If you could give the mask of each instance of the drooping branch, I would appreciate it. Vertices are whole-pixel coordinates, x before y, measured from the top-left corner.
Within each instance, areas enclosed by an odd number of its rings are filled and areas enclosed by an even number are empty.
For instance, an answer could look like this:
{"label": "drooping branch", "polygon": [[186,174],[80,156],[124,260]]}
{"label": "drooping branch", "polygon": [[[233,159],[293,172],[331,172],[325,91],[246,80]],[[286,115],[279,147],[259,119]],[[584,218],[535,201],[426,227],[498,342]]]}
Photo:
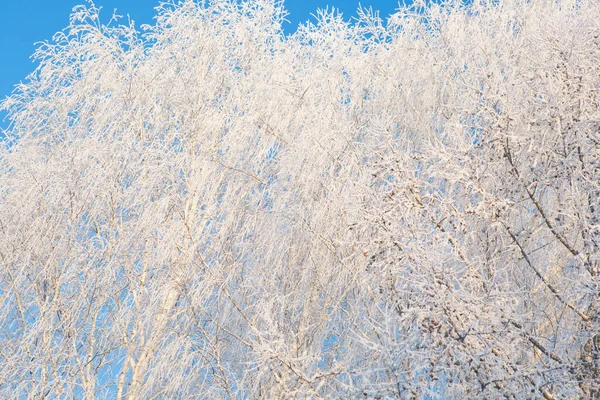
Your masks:
{"label": "drooping branch", "polygon": [[534,272],[538,277],[554,295],[557,299],[567,307],[572,310],[584,321],[589,321],[590,317],[586,315],[570,303],[564,299],[560,293],[544,276],[533,264],[527,253],[517,237],[505,222],[501,222],[503,226],[507,232],[519,249],[523,258],[527,264]]}
{"label": "drooping branch", "polygon": [[574,247],[569,244],[567,240],[556,228],[550,221],[546,213],[541,205],[522,177],[514,162],[512,155],[510,151],[508,139],[507,138],[505,148],[505,157],[508,161],[511,167],[513,173],[526,192],[528,196],[535,206],[544,221],[546,225],[555,237],[573,256],[577,257],[580,253]]}

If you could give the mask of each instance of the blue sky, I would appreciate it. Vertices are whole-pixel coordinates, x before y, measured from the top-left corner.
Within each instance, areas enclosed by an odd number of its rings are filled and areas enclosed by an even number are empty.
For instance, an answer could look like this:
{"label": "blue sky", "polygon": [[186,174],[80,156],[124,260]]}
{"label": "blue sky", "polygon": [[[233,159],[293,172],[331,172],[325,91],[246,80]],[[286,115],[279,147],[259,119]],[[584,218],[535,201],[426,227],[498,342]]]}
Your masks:
{"label": "blue sky", "polygon": [[[75,5],[84,3],[84,0],[0,0],[0,100],[11,93],[15,84],[24,79],[35,67],[30,57],[35,48],[34,43],[51,39],[53,34],[67,26],[70,12]],[[290,14],[287,19],[291,22],[284,27],[287,33],[294,31],[298,24],[312,18],[311,16],[317,9],[332,6],[339,8],[347,20],[354,14],[359,2],[358,0],[285,0],[285,6]],[[151,23],[154,15],[154,8],[160,0],[95,0],[96,6],[102,7],[106,18],[110,17],[113,9],[117,8],[118,14],[131,17],[137,25]],[[398,0],[360,0],[361,5],[381,11],[381,15],[386,17],[398,7]]]}

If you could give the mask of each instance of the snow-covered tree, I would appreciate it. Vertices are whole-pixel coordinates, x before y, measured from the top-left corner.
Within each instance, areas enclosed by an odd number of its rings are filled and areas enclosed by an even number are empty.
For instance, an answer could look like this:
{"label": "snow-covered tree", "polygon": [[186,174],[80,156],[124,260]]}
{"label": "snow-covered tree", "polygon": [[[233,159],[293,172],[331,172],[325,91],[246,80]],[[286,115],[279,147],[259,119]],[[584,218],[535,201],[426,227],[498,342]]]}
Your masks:
{"label": "snow-covered tree", "polygon": [[352,25],[332,11],[319,12],[317,23],[300,26],[294,35],[283,36],[284,4],[273,0],[187,2],[159,5],[155,22],[142,33],[113,19],[104,25],[93,2],[74,9],[69,27],[36,50],[39,68],[0,105],[8,112],[9,126],[0,153],[0,398],[532,398],[599,398],[600,391],[600,8],[595,0],[512,0],[415,4],[401,8],[384,23],[372,10],[360,9]]}

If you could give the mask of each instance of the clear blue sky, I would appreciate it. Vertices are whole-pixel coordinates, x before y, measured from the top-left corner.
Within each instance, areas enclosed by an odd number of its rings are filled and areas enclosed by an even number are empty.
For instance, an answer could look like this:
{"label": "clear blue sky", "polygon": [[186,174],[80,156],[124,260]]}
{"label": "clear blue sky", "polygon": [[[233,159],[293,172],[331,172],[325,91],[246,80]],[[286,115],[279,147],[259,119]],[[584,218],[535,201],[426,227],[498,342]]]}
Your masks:
{"label": "clear blue sky", "polygon": [[[53,34],[67,26],[71,9],[76,5],[84,3],[84,0],[0,0],[0,99],[11,93],[15,84],[24,79],[35,67],[30,57],[34,50],[34,42],[51,39]],[[347,20],[354,14],[360,0],[286,0],[284,5],[290,14],[287,19],[291,22],[284,27],[287,33],[295,30],[299,22],[303,22],[312,18],[311,14],[319,8],[334,6],[342,11]],[[117,8],[118,14],[131,17],[135,21],[137,27],[141,24],[151,24],[155,6],[159,3],[159,0],[95,0],[96,6],[102,7],[105,17],[110,17],[113,9]],[[370,7],[381,11],[381,16],[386,17],[398,7],[398,0],[361,0],[361,6]]]}

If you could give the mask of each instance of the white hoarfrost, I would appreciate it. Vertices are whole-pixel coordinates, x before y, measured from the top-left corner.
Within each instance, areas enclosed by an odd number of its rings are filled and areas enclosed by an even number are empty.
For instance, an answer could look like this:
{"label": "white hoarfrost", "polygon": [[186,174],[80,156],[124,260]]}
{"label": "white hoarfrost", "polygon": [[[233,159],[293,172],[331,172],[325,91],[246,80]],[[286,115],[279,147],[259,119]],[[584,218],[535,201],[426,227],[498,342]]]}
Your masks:
{"label": "white hoarfrost", "polygon": [[103,25],[93,4],[75,8],[69,27],[38,48],[39,68],[0,105],[8,112],[9,127],[0,152],[0,398],[267,398],[598,398],[600,394],[600,10],[597,0],[518,0],[414,5],[400,9],[385,24],[371,10],[360,10],[352,25],[333,12],[320,12],[317,23],[300,26],[294,35],[283,36],[284,5],[272,0],[232,1],[218,0],[161,4],[155,22],[143,34],[114,20]]}

